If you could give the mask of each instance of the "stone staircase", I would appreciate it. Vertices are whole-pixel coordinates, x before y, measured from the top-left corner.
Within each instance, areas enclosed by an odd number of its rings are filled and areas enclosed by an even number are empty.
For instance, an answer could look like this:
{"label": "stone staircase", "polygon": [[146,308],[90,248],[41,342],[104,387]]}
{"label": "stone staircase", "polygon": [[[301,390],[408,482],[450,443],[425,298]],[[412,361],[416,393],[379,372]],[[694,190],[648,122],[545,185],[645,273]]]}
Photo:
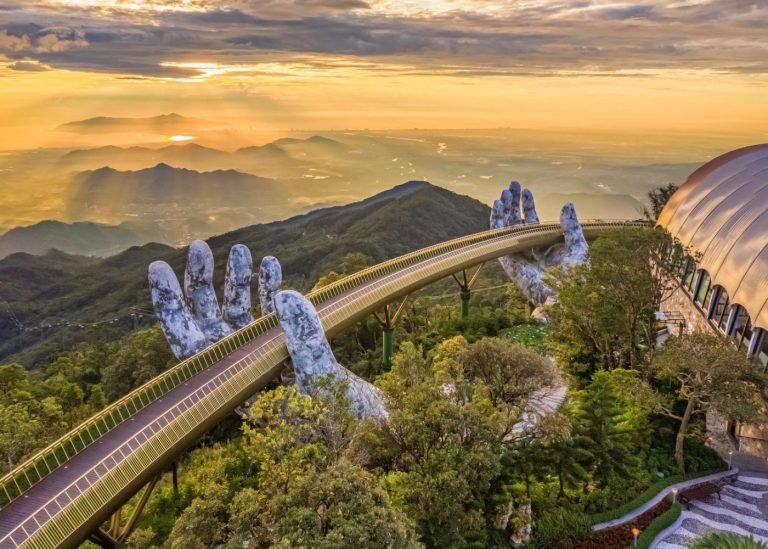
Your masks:
{"label": "stone staircase", "polygon": [[703,500],[692,501],[689,509],[683,509],[680,526],[667,537],[654,546],[659,549],[676,549],[689,546],[693,539],[713,530],[726,531],[768,542],[768,475],[762,473],[742,472],[732,484],[722,486],[720,500],[716,494]]}

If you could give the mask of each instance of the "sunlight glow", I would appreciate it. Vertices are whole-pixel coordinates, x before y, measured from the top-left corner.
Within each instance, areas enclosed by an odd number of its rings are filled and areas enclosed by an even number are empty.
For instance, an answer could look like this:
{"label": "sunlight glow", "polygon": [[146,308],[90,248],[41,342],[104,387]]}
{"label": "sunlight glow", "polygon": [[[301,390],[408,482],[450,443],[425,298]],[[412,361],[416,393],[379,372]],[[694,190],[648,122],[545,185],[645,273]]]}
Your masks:
{"label": "sunlight glow", "polygon": [[186,135],[175,135],[167,137],[167,140],[173,142],[183,142],[190,141],[196,139],[196,136]]}

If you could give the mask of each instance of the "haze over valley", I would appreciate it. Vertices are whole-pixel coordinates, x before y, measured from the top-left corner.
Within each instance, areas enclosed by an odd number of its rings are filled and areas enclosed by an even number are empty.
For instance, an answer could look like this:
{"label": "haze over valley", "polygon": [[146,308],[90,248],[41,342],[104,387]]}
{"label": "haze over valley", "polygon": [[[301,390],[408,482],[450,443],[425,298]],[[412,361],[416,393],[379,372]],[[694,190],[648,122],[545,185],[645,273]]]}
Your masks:
{"label": "haze over valley", "polygon": [[[562,204],[571,200],[582,218],[638,218],[648,190],[669,182],[680,183],[697,165],[722,151],[749,142],[748,136],[729,135],[704,138],[685,135],[640,134],[628,137],[599,131],[579,133],[512,129],[288,132],[288,136],[261,143],[257,134],[246,135],[233,126],[229,147],[221,147],[222,125],[173,113],[146,118],[96,118],[65,123],[51,132],[75,132],[99,146],[8,151],[0,156],[0,247],[0,257],[16,251],[42,253],[52,247],[69,253],[106,256],[131,245],[154,241],[176,246],[248,225],[278,220],[318,208],[349,203],[411,180],[424,180],[490,204],[500,187],[514,178],[534,191],[542,219],[555,220]],[[111,145],[112,138],[120,143],[131,137],[149,140],[130,145]]]}

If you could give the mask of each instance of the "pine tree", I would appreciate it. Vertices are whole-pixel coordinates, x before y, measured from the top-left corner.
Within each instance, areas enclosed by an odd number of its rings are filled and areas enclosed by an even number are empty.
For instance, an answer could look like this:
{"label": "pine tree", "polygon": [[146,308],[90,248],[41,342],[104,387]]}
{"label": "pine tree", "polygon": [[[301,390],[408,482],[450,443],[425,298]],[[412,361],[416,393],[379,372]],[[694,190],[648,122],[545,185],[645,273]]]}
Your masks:
{"label": "pine tree", "polygon": [[580,394],[577,427],[578,434],[589,439],[588,451],[593,455],[593,475],[602,485],[606,485],[612,475],[628,475],[637,460],[633,447],[631,434],[621,425],[623,412],[609,373],[605,371],[595,373],[590,384]]}

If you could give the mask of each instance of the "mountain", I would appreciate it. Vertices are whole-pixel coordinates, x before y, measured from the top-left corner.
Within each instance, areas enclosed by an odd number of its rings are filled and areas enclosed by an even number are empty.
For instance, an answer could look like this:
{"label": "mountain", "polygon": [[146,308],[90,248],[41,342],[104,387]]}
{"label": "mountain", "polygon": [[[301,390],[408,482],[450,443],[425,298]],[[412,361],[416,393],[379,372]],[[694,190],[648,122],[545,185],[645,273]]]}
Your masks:
{"label": "mountain", "polygon": [[84,170],[107,166],[119,170],[128,170],[146,168],[162,163],[176,167],[200,170],[208,170],[212,168],[230,167],[233,162],[232,155],[226,152],[192,143],[181,145],[169,145],[161,148],[104,146],[90,149],[81,149],[70,151],[61,157],[59,164],[63,169],[74,170]]}
{"label": "mountain", "polygon": [[79,222],[70,224],[57,221],[46,220],[30,226],[15,228],[0,236],[0,259],[18,251],[36,255],[45,254],[48,250],[55,249],[70,254],[105,257],[119,252],[129,247],[147,242],[152,239],[146,235],[125,226],[113,226],[87,222]]}
{"label": "mountain", "polygon": [[151,131],[170,135],[185,131],[189,131],[201,126],[210,124],[209,121],[193,118],[185,117],[176,113],[171,113],[153,117],[141,118],[126,118],[101,116],[82,120],[72,121],[59,126],[58,130],[80,133],[101,133],[124,132]]}
{"label": "mountain", "polygon": [[66,217],[75,220],[85,219],[116,224],[127,220],[149,222],[184,219],[197,216],[207,217],[212,220],[219,218],[254,222],[271,219],[282,209],[290,211],[289,201],[290,195],[285,185],[280,185],[271,180],[232,170],[219,170],[206,172],[177,168],[162,163],[150,168],[134,171],[121,171],[108,167],[79,173],[72,179],[71,194]]}
{"label": "mountain", "polygon": [[[426,246],[487,228],[489,208],[478,201],[423,182],[409,182],[357,203],[317,211],[282,221],[245,227],[210,239],[216,260],[217,291],[221,291],[225,265],[230,247],[237,242],[250,246],[256,264],[264,255],[274,255],[281,260],[287,287],[308,291],[320,276],[337,268],[346,252],[363,252],[372,264]],[[107,259],[82,258],[56,253],[40,256],[13,254],[0,262],[0,362],[19,361],[30,367],[38,364],[56,350],[69,348],[90,335],[88,329],[58,324],[62,322],[77,325],[107,321],[111,334],[118,335],[133,328],[130,316],[133,306],[147,312],[151,305],[146,279],[147,267],[152,260],[167,260],[179,274],[183,273],[187,251],[158,244],[148,244],[132,248]],[[154,324],[154,317],[146,312],[141,325]],[[25,328],[20,330],[14,318]]]}
{"label": "mountain", "polygon": [[240,148],[236,151],[235,156],[253,159],[278,160],[290,160],[290,155],[275,142],[261,146],[252,146]]}
{"label": "mountain", "polygon": [[175,167],[206,171],[218,169],[233,169],[258,173],[268,173],[273,177],[295,177],[300,175],[307,157],[339,155],[346,150],[346,146],[339,142],[329,138],[317,135],[306,139],[283,138],[261,146],[242,147],[233,152],[229,152],[192,143],[155,148],[139,146],[125,147],[107,146],[69,151],[60,158],[58,165],[63,170],[89,170],[108,166],[117,170],[134,170],[146,168],[162,163]]}

